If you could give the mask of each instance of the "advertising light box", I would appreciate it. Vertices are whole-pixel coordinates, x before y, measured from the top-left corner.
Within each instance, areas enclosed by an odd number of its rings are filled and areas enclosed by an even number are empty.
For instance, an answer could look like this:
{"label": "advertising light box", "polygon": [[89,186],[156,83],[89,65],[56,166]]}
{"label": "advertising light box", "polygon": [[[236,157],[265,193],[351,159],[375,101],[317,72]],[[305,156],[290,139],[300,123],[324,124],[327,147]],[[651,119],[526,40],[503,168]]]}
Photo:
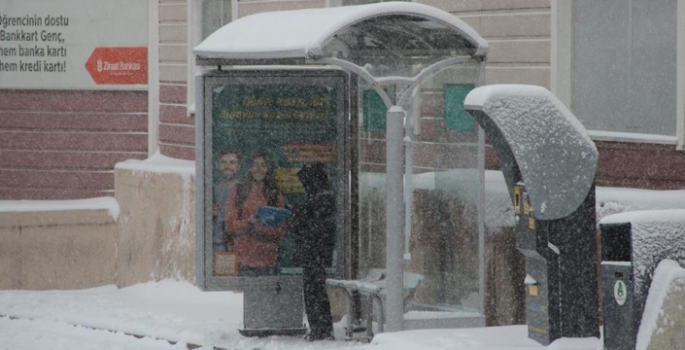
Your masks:
{"label": "advertising light box", "polygon": [[329,70],[300,72],[277,73],[265,69],[264,71],[220,72],[205,78],[204,90],[205,130],[204,136],[205,254],[205,278],[210,289],[223,285],[238,277],[295,276],[301,273],[301,242],[292,227],[295,212],[306,200],[305,190],[297,174],[306,165],[320,164],[324,167],[336,201],[337,232],[330,232],[327,267],[335,274],[337,263],[333,256],[340,256],[340,241],[344,235],[344,212],[348,182],[346,158],[346,75],[343,71]]}

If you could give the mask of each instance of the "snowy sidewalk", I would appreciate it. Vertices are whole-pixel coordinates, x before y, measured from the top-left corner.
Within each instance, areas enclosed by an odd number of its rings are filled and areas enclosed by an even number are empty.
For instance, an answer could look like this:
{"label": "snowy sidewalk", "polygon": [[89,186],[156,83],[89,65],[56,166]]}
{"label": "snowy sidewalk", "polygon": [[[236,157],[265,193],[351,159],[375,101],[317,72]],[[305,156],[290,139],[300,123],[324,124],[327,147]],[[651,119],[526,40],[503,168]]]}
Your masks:
{"label": "snowy sidewalk", "polygon": [[[167,281],[147,283],[121,289],[111,286],[75,291],[0,291],[0,349],[24,350],[37,349],[185,349],[198,347],[202,349],[223,348],[233,350],[296,350],[305,349],[406,350],[415,349],[442,350],[463,348],[485,350],[529,350],[545,348],[526,337],[526,328],[522,326],[453,330],[427,330],[380,334],[369,344],[343,341],[343,330],[336,324],[336,337],[340,340],[309,343],[294,337],[245,338],[237,332],[242,320],[242,294],[229,292],[203,292],[187,282]],[[546,349],[581,350],[596,350],[601,348],[597,339],[561,339]]]}

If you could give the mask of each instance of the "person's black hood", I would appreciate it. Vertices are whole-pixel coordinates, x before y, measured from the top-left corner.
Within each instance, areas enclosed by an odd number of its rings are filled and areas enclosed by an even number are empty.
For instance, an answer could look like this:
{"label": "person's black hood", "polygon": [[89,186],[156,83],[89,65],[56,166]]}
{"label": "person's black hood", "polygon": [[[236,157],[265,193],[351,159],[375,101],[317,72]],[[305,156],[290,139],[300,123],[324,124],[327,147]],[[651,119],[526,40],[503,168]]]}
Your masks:
{"label": "person's black hood", "polygon": [[297,174],[298,178],[307,192],[311,190],[316,192],[326,190],[330,189],[329,188],[328,176],[325,169],[325,165],[321,162],[316,162],[312,163],[305,164]]}

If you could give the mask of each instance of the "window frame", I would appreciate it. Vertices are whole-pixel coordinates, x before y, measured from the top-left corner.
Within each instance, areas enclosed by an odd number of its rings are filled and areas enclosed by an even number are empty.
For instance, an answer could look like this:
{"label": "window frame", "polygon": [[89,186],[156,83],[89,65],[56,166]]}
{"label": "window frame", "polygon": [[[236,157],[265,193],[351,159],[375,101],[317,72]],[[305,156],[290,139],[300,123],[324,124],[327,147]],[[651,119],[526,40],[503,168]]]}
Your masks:
{"label": "window frame", "polygon": [[[188,41],[187,58],[188,63],[187,74],[187,113],[190,117],[194,116],[196,112],[195,107],[195,77],[198,71],[202,70],[202,67],[196,67],[196,58],[192,48],[198,45],[204,40],[203,35],[203,27],[204,23],[203,14],[203,3],[207,0],[190,0],[187,5],[188,9],[187,37]],[[220,0],[230,2],[231,10],[231,18],[229,23],[238,19],[238,0]]]}
{"label": "window frame", "polygon": [[[573,13],[575,1],[561,0],[551,0],[551,58],[550,81],[551,91],[566,105],[570,107],[572,99],[572,53]],[[676,99],[676,136],[588,130],[591,138],[597,141],[627,142],[674,145],[677,150],[684,150],[685,146],[685,0],[677,0],[676,67],[676,89],[675,93]]]}

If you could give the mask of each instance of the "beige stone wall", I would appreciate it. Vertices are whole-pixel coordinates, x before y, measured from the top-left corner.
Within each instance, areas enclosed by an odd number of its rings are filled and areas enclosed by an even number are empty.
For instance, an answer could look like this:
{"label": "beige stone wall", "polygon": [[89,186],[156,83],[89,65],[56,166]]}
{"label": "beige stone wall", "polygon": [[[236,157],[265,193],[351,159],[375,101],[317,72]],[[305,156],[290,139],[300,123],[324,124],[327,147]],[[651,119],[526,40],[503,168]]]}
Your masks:
{"label": "beige stone wall", "polygon": [[116,198],[120,205],[121,211],[119,216],[118,229],[116,269],[118,274],[117,283],[122,287],[146,281],[173,278],[195,282],[195,189],[194,176],[186,173],[137,170],[122,168],[118,165],[115,176]]}
{"label": "beige stone wall", "polygon": [[295,10],[313,8],[322,8],[326,7],[326,0],[284,0],[274,1],[252,0],[244,0],[239,2],[238,7],[238,16],[242,17],[258,13],[274,11]]}
{"label": "beige stone wall", "polygon": [[418,2],[436,7],[452,13],[471,26],[489,43],[490,47],[486,75],[486,84],[503,84],[507,83],[539,85],[550,89],[550,45],[551,29],[550,0],[465,0],[461,1],[445,0],[419,0]]}
{"label": "beige stone wall", "polygon": [[133,160],[119,163],[115,172],[115,193],[119,214],[117,219],[106,209],[88,209],[28,211],[21,209],[0,212],[0,289],[79,289],[111,284],[122,286],[167,278],[195,281],[195,201],[194,162],[171,160],[155,163],[155,159],[143,161]]}
{"label": "beige stone wall", "polygon": [[115,222],[107,209],[98,210],[78,210],[56,211],[6,212],[0,213],[0,289],[22,289],[35,290],[58,289],[80,289],[115,283],[115,266],[116,256],[115,241],[117,233]]}
{"label": "beige stone wall", "polygon": [[150,166],[148,161],[129,161],[118,164],[115,174],[116,199],[119,204],[119,215],[116,221],[107,209],[81,209],[77,210],[0,212],[0,289],[25,289],[34,290],[57,289],[81,289],[110,284],[116,284],[122,287],[137,283],[170,278],[195,282],[195,187],[192,162],[186,162],[180,172],[154,165],[155,170],[127,169],[127,164]]}

